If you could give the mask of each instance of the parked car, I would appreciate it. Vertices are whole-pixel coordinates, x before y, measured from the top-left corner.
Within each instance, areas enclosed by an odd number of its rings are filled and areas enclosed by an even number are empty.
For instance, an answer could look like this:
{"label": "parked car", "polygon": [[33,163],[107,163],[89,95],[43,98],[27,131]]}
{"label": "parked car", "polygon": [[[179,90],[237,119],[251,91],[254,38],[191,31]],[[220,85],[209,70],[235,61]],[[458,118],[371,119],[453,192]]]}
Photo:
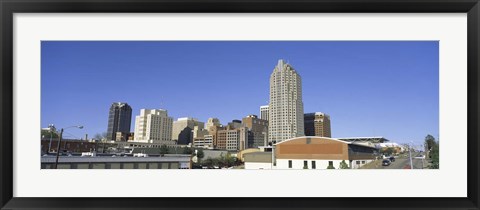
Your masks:
{"label": "parked car", "polygon": [[392,162],[396,161],[395,160],[395,157],[393,156],[392,156],[388,159]]}
{"label": "parked car", "polygon": [[382,162],[382,166],[389,166],[391,163],[391,161],[387,159],[384,159]]}

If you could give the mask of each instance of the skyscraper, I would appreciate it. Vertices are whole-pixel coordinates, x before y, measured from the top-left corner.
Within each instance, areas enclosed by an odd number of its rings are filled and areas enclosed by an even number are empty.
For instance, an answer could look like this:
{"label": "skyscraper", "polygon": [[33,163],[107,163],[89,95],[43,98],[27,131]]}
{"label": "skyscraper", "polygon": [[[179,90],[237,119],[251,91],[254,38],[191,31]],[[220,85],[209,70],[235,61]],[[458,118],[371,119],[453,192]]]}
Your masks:
{"label": "skyscraper", "polygon": [[304,118],[302,96],[301,77],[290,64],[287,63],[283,60],[279,60],[270,77],[270,91],[269,114],[269,130],[268,135],[269,142],[273,141],[280,142],[287,139],[300,136],[304,136]]}
{"label": "skyscraper", "polygon": [[176,140],[178,145],[179,144],[185,145],[191,143],[193,139],[192,132],[195,126],[199,126],[199,129],[203,129],[205,123],[201,122],[194,118],[185,117],[183,118],[178,118],[178,120],[173,122],[172,135],[172,140]]}
{"label": "skyscraper", "polygon": [[266,146],[266,138],[268,131],[268,121],[266,120],[260,119],[255,115],[249,115],[245,117],[242,120],[243,125],[249,129],[250,134],[248,139],[247,146],[249,148],[253,148],[261,146]]}
{"label": "skyscraper", "polygon": [[132,109],[127,103],[117,102],[116,103],[112,103],[112,104],[109,111],[109,116],[107,132],[107,138],[110,140],[116,140],[117,132],[120,132],[126,136],[126,134],[130,133],[132,113]]}
{"label": "skyscraper", "polygon": [[268,115],[269,117],[269,106],[267,105],[263,105],[265,106],[260,106],[260,119],[265,120],[269,121],[267,120],[269,120]]}
{"label": "skyscraper", "polygon": [[310,136],[331,137],[331,135],[330,116],[324,113],[320,112],[317,112],[313,113],[306,113],[304,114],[304,118],[305,136]]}
{"label": "skyscraper", "polygon": [[141,142],[153,143],[157,143],[163,141],[171,141],[172,134],[172,130],[173,118],[169,117],[167,111],[162,109],[140,109],[140,115],[136,116],[135,126],[134,141]]}

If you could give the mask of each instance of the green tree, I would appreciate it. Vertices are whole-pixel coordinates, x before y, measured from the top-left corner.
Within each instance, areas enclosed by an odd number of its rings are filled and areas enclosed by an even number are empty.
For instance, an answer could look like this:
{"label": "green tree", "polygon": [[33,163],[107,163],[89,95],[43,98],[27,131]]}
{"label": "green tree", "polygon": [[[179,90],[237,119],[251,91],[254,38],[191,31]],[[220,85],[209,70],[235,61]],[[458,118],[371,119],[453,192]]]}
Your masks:
{"label": "green tree", "polygon": [[209,157],[210,158],[206,158],[208,159],[202,161],[202,164],[208,167],[209,168],[213,167],[213,159]]}
{"label": "green tree", "polygon": [[204,153],[203,149],[198,149],[197,152],[197,156],[199,159],[204,158]]}
{"label": "green tree", "polygon": [[382,153],[387,156],[392,155],[395,151],[396,150],[392,147],[386,147],[382,149]]}
{"label": "green tree", "polygon": [[425,138],[425,143],[427,146],[427,150],[431,150],[436,144],[435,138],[432,135],[428,134]]}
{"label": "green tree", "polygon": [[342,160],[342,162],[340,162],[339,168],[342,169],[349,169],[349,167],[347,163],[346,164],[345,160]]}
{"label": "green tree", "polygon": [[430,153],[432,164],[431,163],[430,168],[435,169],[439,169],[439,143],[436,142],[433,146]]}
{"label": "green tree", "polygon": [[332,165],[330,165],[326,168],[329,169],[334,169],[336,168]]}
{"label": "green tree", "polygon": [[41,137],[46,139],[50,139],[51,136],[53,139],[58,138],[58,134],[54,132],[51,132],[47,130],[41,130]]}
{"label": "green tree", "polygon": [[223,166],[230,167],[234,165],[236,161],[237,160],[233,157],[232,157],[230,153],[226,153],[228,154],[223,158]]}
{"label": "green tree", "polygon": [[163,145],[161,145],[160,149],[160,153],[161,155],[168,154],[169,153],[169,149],[168,148],[164,143]]}
{"label": "green tree", "polygon": [[182,150],[182,154],[192,154],[193,153],[192,149],[188,147],[184,147]]}

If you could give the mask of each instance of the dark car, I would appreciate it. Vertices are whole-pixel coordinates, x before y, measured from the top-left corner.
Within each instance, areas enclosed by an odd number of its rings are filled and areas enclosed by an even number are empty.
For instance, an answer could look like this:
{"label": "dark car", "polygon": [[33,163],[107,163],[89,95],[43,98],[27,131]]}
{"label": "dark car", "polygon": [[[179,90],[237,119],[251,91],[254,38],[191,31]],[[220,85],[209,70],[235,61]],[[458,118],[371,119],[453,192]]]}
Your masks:
{"label": "dark car", "polygon": [[389,166],[391,163],[391,161],[387,159],[386,159],[382,161],[382,166]]}
{"label": "dark car", "polygon": [[395,160],[395,157],[392,156],[388,159],[392,162],[396,161]]}

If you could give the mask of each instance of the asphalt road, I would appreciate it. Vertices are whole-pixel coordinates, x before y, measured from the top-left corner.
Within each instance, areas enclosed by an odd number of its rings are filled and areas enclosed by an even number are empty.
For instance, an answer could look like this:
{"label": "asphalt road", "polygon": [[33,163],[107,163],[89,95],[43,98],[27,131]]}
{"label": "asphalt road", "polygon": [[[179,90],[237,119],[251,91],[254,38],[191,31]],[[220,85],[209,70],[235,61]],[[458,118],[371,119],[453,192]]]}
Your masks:
{"label": "asphalt road", "polygon": [[[404,156],[397,157],[395,161],[393,162],[388,166],[382,166],[381,164],[381,160],[377,160],[375,164],[376,165],[370,165],[370,167],[363,168],[366,169],[410,169],[410,160],[408,155]],[[415,158],[415,156],[420,155],[422,154],[418,153],[414,153],[416,154],[412,154],[412,157],[413,169],[420,169],[427,168],[427,162],[422,159]]]}
{"label": "asphalt road", "polygon": [[[384,169],[410,169],[410,159],[407,155],[406,157],[400,157],[398,158],[388,166],[381,166],[383,170]],[[412,154],[412,157],[413,169],[423,169],[424,166],[423,159],[419,159],[414,157],[421,154],[419,153],[414,153],[416,154]],[[425,168],[426,166],[426,161],[425,163]]]}

